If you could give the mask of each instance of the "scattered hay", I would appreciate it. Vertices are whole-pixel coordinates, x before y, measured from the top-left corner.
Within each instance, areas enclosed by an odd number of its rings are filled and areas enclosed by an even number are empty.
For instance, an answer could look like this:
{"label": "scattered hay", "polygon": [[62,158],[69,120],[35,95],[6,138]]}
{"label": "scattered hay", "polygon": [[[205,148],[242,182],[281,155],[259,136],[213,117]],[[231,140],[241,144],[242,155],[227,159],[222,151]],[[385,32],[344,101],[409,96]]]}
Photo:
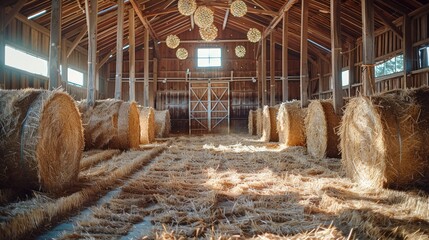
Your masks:
{"label": "scattered hay", "polygon": [[259,107],[256,111],[256,132],[258,137],[262,137],[263,120],[263,118],[262,109],[260,108]]}
{"label": "scattered hay", "polygon": [[154,141],[155,139],[155,112],[153,108],[151,107],[143,107],[139,106],[140,122],[140,143],[143,144],[148,144]]}
{"label": "scattered hay", "polygon": [[1,127],[0,136],[0,156],[2,157],[0,175],[1,179],[0,187],[10,187],[26,189],[42,189],[48,192],[57,193],[69,187],[75,183],[79,170],[79,164],[84,146],[82,125],[79,114],[74,101],[68,94],[60,91],[51,91],[27,89],[23,90],[0,90],[0,123]]}
{"label": "scattered hay", "polygon": [[169,136],[171,127],[170,119],[170,115],[169,110],[167,110],[159,111],[155,110],[155,136],[159,138],[164,138]]}
{"label": "scattered hay", "polygon": [[87,157],[83,158],[80,163],[80,171],[85,170],[101,162],[111,158],[114,156],[119,154],[120,152],[121,151],[115,149],[113,150],[106,150],[92,155]]}
{"label": "scattered hay", "polygon": [[279,107],[278,105],[273,107],[267,106],[265,106],[263,110],[262,129],[262,141],[268,142],[271,141],[276,142],[279,140],[279,136],[277,130],[277,114]]}
{"label": "scattered hay", "polygon": [[257,111],[251,110],[249,111],[248,120],[248,130],[250,135],[256,135],[257,133],[257,125],[256,121],[257,115]]}
{"label": "scattered hay", "polygon": [[409,91],[400,91],[396,93],[391,93],[370,97],[360,97],[352,99],[347,105],[340,131],[341,139],[341,148],[344,167],[348,176],[364,186],[378,188],[382,187],[405,188],[411,186],[420,185],[427,187],[429,180],[428,149],[426,141],[429,137],[428,127],[429,115],[428,106],[429,92],[428,88]]}
{"label": "scattered hay", "polygon": [[305,146],[306,142],[305,129],[305,125],[304,120],[306,115],[307,109],[301,109],[299,101],[292,101],[294,102],[282,103],[280,106],[279,111],[277,115],[277,129],[279,136],[279,142],[284,144],[288,146]]}
{"label": "scattered hay", "polygon": [[336,133],[336,129],[340,126],[341,116],[336,115],[332,104],[332,100],[316,100],[311,102],[309,106],[307,111],[307,115],[305,119],[306,131],[306,140],[308,152],[314,157],[320,159],[326,156],[327,157],[337,158],[340,154],[338,147],[339,143],[339,137]]}

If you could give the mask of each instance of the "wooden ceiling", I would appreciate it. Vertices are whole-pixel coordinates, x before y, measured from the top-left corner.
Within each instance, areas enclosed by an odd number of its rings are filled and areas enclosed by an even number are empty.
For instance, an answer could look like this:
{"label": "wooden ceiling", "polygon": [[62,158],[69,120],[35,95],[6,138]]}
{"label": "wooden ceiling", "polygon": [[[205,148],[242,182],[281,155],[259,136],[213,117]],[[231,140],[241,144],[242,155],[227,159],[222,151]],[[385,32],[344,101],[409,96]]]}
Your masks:
{"label": "wooden ceiling", "polygon": [[[256,27],[263,32],[272,27],[274,22],[279,22],[273,30],[276,42],[281,43],[282,21],[278,21],[285,6],[292,6],[289,10],[289,47],[292,51],[299,52],[301,16],[301,0],[244,0],[248,7],[248,13],[243,17],[239,18],[227,13],[231,0],[197,0],[197,4],[209,6],[215,13],[215,22],[219,30],[222,31],[223,26],[244,33],[251,27]],[[170,34],[179,34],[192,30],[191,17],[187,17],[180,14],[177,9],[177,0],[130,0],[135,2],[152,31],[153,44],[164,40]],[[309,55],[329,54],[330,44],[330,0],[309,0]],[[406,14],[410,14],[420,8],[428,9],[428,0],[374,0],[375,14],[375,29],[380,29],[389,25],[395,27],[395,22]],[[110,53],[116,47],[117,2],[112,0],[99,0],[98,42],[98,54],[102,57]],[[86,23],[84,9],[86,0],[63,0],[62,7],[62,36],[73,41],[81,35],[85,35],[79,42],[80,46],[87,48]],[[343,43],[354,41],[362,36],[361,0],[342,0],[341,20],[342,36]],[[19,12],[26,17],[46,9],[46,14],[32,20],[49,29],[50,25],[50,8],[51,0],[28,0]],[[142,39],[145,27],[136,14],[136,39]],[[125,9],[124,30],[124,45],[128,43],[128,11]],[[6,0],[1,5],[13,5],[18,1]],[[133,7],[129,0],[125,0],[126,9]],[[142,41],[137,40],[137,48],[141,47]]]}

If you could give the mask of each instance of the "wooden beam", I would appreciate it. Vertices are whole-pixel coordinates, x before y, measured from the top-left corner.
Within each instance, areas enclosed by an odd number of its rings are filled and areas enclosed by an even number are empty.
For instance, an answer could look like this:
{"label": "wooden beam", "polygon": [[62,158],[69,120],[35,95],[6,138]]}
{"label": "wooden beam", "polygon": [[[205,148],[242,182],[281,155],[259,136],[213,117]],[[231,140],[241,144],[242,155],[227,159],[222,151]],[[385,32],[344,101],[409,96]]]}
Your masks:
{"label": "wooden beam", "polygon": [[331,52],[332,58],[331,65],[331,69],[333,85],[333,106],[335,111],[337,115],[341,115],[342,111],[343,103],[342,76],[342,60],[341,49],[342,45],[341,40],[341,0],[330,0],[331,26]]}
{"label": "wooden beam", "polygon": [[[230,9],[228,9],[230,8],[226,9],[225,15],[222,27],[222,30],[225,30],[228,20]],[[228,1],[231,2],[231,1],[232,0]]]}
{"label": "wooden beam", "polygon": [[376,5],[375,4],[376,9],[375,13],[382,21],[387,28],[388,28],[401,39],[402,39],[402,31],[398,29],[398,28],[393,22],[391,18],[385,13],[384,9],[381,8]]}
{"label": "wooden beam", "polygon": [[323,79],[324,73],[323,64],[323,60],[319,57],[317,58],[318,74],[318,91],[319,99],[322,99],[323,87]]}
{"label": "wooden beam", "polygon": [[275,84],[275,43],[273,33],[272,31],[270,34],[270,106],[274,106],[275,104],[276,85]]}
{"label": "wooden beam", "polygon": [[282,50],[282,100],[283,102],[287,102],[289,98],[288,77],[288,19],[288,12],[284,12],[283,21]]}
{"label": "wooden beam", "polygon": [[137,15],[144,26],[146,30],[148,30],[150,34],[155,41],[159,41],[157,40],[159,39],[156,33],[152,28],[147,20],[143,15],[142,11],[140,9],[138,2],[135,0],[130,0],[130,2],[132,5]]}
{"label": "wooden beam", "polygon": [[363,25],[362,30],[363,52],[362,76],[363,90],[363,96],[372,96],[375,92],[375,79],[374,66],[375,62],[374,51],[374,13],[373,0],[361,0],[362,12],[362,19]]}
{"label": "wooden beam", "polygon": [[97,55],[97,19],[98,5],[97,0],[85,0],[85,4],[86,16],[88,28],[88,72],[87,95],[88,106],[94,106],[95,102],[96,73],[97,73],[96,65]]}
{"label": "wooden beam", "polygon": [[[156,110],[156,99],[158,87],[158,60],[159,59],[155,58],[153,60],[153,89],[152,93],[153,99],[152,98],[153,102],[154,100],[153,105]],[[186,73],[186,77],[188,76]]]}
{"label": "wooden beam", "polygon": [[145,107],[149,107],[149,33],[148,29],[146,29],[144,35],[144,87],[144,99],[143,104]]}
{"label": "wooden beam", "polygon": [[8,25],[15,17],[19,12],[25,4],[28,1],[26,0],[19,0],[13,7],[9,13],[5,16],[4,17],[2,27],[1,25],[2,29],[0,30],[4,30]]}
{"label": "wooden beam", "polygon": [[275,17],[272,20],[262,35],[263,37],[267,37],[275,28],[277,25],[282,19],[284,15],[283,13],[288,11],[294,4],[298,2],[298,0],[288,0],[282,7]]}
{"label": "wooden beam", "polygon": [[3,27],[5,14],[5,9],[4,7],[0,7],[0,85],[2,85],[2,88],[6,88],[6,82],[4,70],[5,66],[5,37],[4,30],[5,28]]}
{"label": "wooden beam", "polygon": [[262,100],[261,102],[263,107],[268,104],[266,103],[267,97],[266,80],[267,71],[266,67],[267,51],[267,43],[266,38],[262,38],[261,42],[262,46],[261,57],[261,80],[262,88],[261,86],[262,96]]}
{"label": "wooden beam", "polygon": [[259,61],[258,59],[256,64],[257,66],[257,76],[258,82],[257,80],[258,97],[258,107],[261,108],[263,107],[262,102],[262,68],[262,56],[260,56]]}
{"label": "wooden beam", "polygon": [[71,54],[78,45],[87,32],[87,26],[83,26],[80,32],[76,37],[73,42],[72,45],[69,50],[67,54],[67,57],[70,57]]}
{"label": "wooden beam", "polygon": [[349,69],[349,87],[348,85],[349,91],[349,97],[350,97],[354,96],[352,94],[353,87],[352,89],[353,84],[355,84],[355,70],[356,56],[356,52],[355,45],[353,41],[350,41],[348,45],[348,49]]}
{"label": "wooden beam", "polygon": [[51,12],[50,35],[50,40],[49,63],[49,89],[55,89],[61,86],[60,75],[60,67],[61,31],[61,0],[51,0]]}
{"label": "wooden beam", "polygon": [[135,13],[133,8],[131,8],[128,15],[129,21],[129,101],[131,102],[135,102],[135,80],[136,82],[135,75],[135,16],[134,12]]}
{"label": "wooden beam", "polygon": [[61,62],[62,68],[61,79],[64,84],[64,88],[67,92],[68,84],[68,67],[67,48],[67,41],[64,37],[62,40],[61,53]]}
{"label": "wooden beam", "polygon": [[116,53],[116,49],[112,49],[111,52],[110,52],[103,57],[99,62],[97,65],[96,69],[97,69],[98,72],[104,64]]}
{"label": "wooden beam", "polygon": [[118,12],[117,16],[116,43],[116,64],[115,85],[115,92],[114,97],[119,100],[122,99],[122,80],[123,58],[123,33],[124,23],[123,25],[124,19],[124,2],[122,0],[118,1],[118,6],[117,10]]}
{"label": "wooden beam", "polygon": [[403,47],[403,54],[404,62],[403,60],[404,68],[404,73],[402,87],[407,89],[408,85],[408,79],[413,67],[413,50],[412,43],[413,45],[412,38],[412,22],[409,16],[405,15],[404,14],[403,23],[403,34],[404,32],[402,45]]}
{"label": "wooden beam", "polygon": [[308,36],[308,12],[309,0],[302,0],[301,7],[301,41],[300,47],[301,45],[300,70],[300,81],[301,103],[301,108],[307,107],[308,103],[308,84],[309,80],[308,71],[308,40],[307,42]]}
{"label": "wooden beam", "polygon": [[193,30],[195,26],[193,14],[190,16],[191,28]]}

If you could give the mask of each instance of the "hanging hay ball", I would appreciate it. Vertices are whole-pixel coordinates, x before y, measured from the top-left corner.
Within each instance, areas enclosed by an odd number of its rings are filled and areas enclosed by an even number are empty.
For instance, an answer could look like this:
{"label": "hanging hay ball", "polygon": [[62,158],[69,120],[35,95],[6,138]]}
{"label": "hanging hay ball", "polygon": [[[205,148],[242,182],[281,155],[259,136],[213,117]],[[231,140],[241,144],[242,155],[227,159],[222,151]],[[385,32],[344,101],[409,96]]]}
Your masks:
{"label": "hanging hay ball", "polygon": [[143,144],[148,144],[154,141],[155,139],[155,112],[153,108],[151,107],[139,107],[140,121],[140,143]]}
{"label": "hanging hay ball", "polygon": [[339,126],[341,120],[340,116],[336,115],[331,100],[324,100],[320,101],[313,101],[308,105],[307,115],[305,119],[306,133],[306,137],[307,149],[310,155],[316,158],[320,159],[324,157],[330,157],[334,158],[339,157],[339,149],[338,151],[339,138],[337,134],[336,135],[336,130]]}
{"label": "hanging hay ball", "polygon": [[262,129],[262,141],[268,142],[271,141],[276,142],[280,139],[279,138],[277,131],[277,114],[279,107],[280,106],[269,107],[271,106],[265,106],[263,110]]}
{"label": "hanging hay ball", "polygon": [[159,138],[161,138],[168,137],[171,127],[170,119],[170,115],[169,110],[165,110],[161,111],[155,111],[155,136]]}
{"label": "hanging hay ball", "polygon": [[263,118],[262,109],[260,108],[259,107],[256,111],[256,130],[257,136],[262,137],[262,132]]}
{"label": "hanging hay ball", "polygon": [[384,187],[403,188],[414,185],[428,185],[429,168],[428,163],[429,150],[427,146],[427,139],[429,139],[428,125],[429,121],[429,92],[426,88],[397,94],[387,94],[370,97],[360,97],[350,100],[345,111],[340,129],[342,158],[344,168],[348,176],[363,186],[377,188]]}
{"label": "hanging hay ball", "polygon": [[87,100],[80,101],[78,105],[79,109],[82,114],[82,120],[85,131],[85,143],[86,149],[100,149],[111,148],[125,150],[138,147],[139,135],[135,133],[139,131],[139,120],[138,111],[134,103],[126,103],[121,100],[109,99],[97,100],[93,107],[88,106]]}
{"label": "hanging hay ball", "polygon": [[66,93],[59,91],[53,91],[26,89],[24,90],[0,90],[0,124],[1,128],[0,135],[0,188],[11,187],[19,189],[41,189],[46,192],[59,193],[71,186],[77,181],[80,161],[84,145],[83,130],[79,112],[73,99]]}
{"label": "hanging hay ball", "polygon": [[248,130],[250,135],[256,135],[257,133],[257,123],[256,125],[257,111],[255,110],[251,110],[249,111],[248,122]]}
{"label": "hanging hay ball", "polygon": [[291,102],[287,102],[280,105],[279,111],[277,115],[277,128],[279,136],[279,142],[284,144],[288,146],[305,146],[306,142],[305,131],[305,126],[304,121],[307,109],[301,109],[299,101],[295,101]]}

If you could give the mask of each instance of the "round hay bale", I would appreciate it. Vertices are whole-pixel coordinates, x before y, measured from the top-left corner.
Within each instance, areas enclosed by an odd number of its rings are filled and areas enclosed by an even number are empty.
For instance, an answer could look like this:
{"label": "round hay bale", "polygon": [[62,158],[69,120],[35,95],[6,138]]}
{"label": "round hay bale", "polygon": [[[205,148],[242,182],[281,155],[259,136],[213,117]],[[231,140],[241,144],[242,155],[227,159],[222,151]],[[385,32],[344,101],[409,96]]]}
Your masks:
{"label": "round hay bale", "polygon": [[429,152],[426,141],[429,136],[428,128],[429,114],[429,92],[427,88],[409,92],[404,91],[369,97],[360,97],[350,100],[345,111],[340,129],[342,158],[344,168],[348,176],[363,186],[377,188],[385,187],[400,188],[416,185],[422,185],[427,187],[429,172],[428,160]]}
{"label": "round hay bale", "polygon": [[305,120],[306,132],[306,139],[307,149],[310,155],[319,159],[326,157],[338,158],[340,154],[338,147],[339,143],[339,137],[336,133],[336,128],[338,128],[341,120],[341,116],[336,115],[331,100],[315,100],[309,104]]}
{"label": "round hay bale", "polygon": [[282,103],[280,106],[279,111],[277,115],[277,128],[279,136],[279,142],[284,144],[288,146],[305,146],[306,142],[305,129],[305,125],[304,121],[307,109],[301,109],[299,101],[292,101],[294,102]]}
{"label": "round hay bale", "polygon": [[154,141],[155,139],[155,112],[153,108],[151,107],[139,107],[140,121],[140,143],[143,144],[148,144]]}
{"label": "round hay bale", "polygon": [[159,111],[155,110],[155,135],[156,137],[161,138],[168,137],[168,136],[170,132],[171,125],[170,120],[170,115],[169,110],[167,110]]}
{"label": "round hay bale", "polygon": [[256,111],[256,132],[258,137],[262,137],[262,133],[263,119],[262,109],[260,108],[259,107]]}
{"label": "round hay bale", "polygon": [[59,193],[71,186],[77,181],[79,166],[84,146],[83,130],[79,112],[73,99],[66,93],[59,91],[53,91],[26,89],[24,90],[0,90],[0,123],[1,127],[0,136],[0,188],[12,187],[19,189],[35,189],[53,193]]}
{"label": "round hay bale", "polygon": [[248,130],[250,135],[256,135],[257,133],[257,123],[256,125],[257,112],[253,110],[251,110],[249,111],[248,122]]}
{"label": "round hay bale", "polygon": [[120,149],[134,149],[139,147],[140,141],[140,135],[139,133],[140,129],[139,112],[137,106],[135,102],[122,102],[119,109],[118,113],[117,124],[117,135],[114,136],[109,144],[109,148]]}
{"label": "round hay bale", "polygon": [[276,142],[279,140],[279,136],[277,130],[277,114],[279,107],[278,105],[273,107],[267,106],[265,106],[263,110],[263,118],[262,123],[263,121],[262,128],[262,141],[268,142],[271,141]]}

